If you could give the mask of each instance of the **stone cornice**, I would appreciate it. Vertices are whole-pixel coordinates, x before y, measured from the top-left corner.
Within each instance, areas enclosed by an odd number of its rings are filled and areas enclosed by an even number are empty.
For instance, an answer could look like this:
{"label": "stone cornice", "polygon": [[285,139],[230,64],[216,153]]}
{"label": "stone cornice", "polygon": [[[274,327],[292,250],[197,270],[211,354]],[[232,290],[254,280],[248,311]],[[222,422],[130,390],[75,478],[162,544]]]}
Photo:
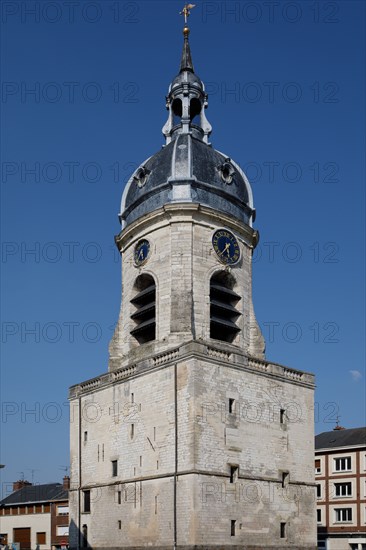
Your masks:
{"label": "stone cornice", "polygon": [[165,227],[173,223],[180,223],[184,222],[200,224],[214,229],[218,226],[224,226],[232,230],[251,248],[255,248],[259,240],[259,233],[249,226],[230,216],[206,206],[201,205],[197,203],[172,203],[164,206],[147,214],[130,224],[115,237],[115,241],[120,252],[123,252],[136,241],[137,238],[141,238],[159,228]]}
{"label": "stone cornice", "polygon": [[154,370],[168,367],[184,360],[191,359],[205,360],[218,365],[258,374],[281,381],[306,387],[314,390],[314,375],[309,373],[286,367],[282,365],[247,356],[234,346],[222,343],[207,343],[191,341],[180,346],[175,347],[124,367],[116,369],[97,377],[71,387],[69,394],[70,400],[98,391],[121,381],[143,375]]}
{"label": "stone cornice", "polygon": [[[174,472],[168,472],[152,475],[138,476],[116,480],[112,482],[106,482],[86,484],[81,486],[70,487],[70,491],[74,491],[104,487],[117,487],[124,485],[166,478],[174,478]],[[197,475],[213,477],[218,477],[229,480],[231,475],[218,470],[203,470],[195,468],[186,470],[178,471],[176,476],[180,477],[190,475]],[[251,481],[276,483],[281,485],[283,480],[275,477],[244,474],[239,474],[237,482],[244,481]],[[316,483],[312,483],[300,480],[290,480],[286,486],[295,486],[316,487]]]}

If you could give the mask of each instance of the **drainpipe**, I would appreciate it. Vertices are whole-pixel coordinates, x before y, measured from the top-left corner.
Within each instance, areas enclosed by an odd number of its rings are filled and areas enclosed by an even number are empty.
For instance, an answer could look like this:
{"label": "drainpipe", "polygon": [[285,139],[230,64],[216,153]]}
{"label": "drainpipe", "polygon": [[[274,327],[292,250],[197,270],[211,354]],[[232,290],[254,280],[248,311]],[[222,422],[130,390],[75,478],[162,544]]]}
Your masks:
{"label": "drainpipe", "polygon": [[78,446],[78,454],[79,458],[78,465],[78,475],[79,479],[78,488],[78,546],[78,550],[80,550],[81,546],[81,427],[82,429],[81,422],[81,397],[79,396],[78,400],[79,404],[78,419],[78,433],[79,437]]}
{"label": "drainpipe", "polygon": [[175,459],[174,482],[173,510],[174,536],[174,542],[173,549],[175,550],[177,547],[177,482],[178,460],[178,419],[177,396],[177,363],[174,366],[174,391],[175,413]]}

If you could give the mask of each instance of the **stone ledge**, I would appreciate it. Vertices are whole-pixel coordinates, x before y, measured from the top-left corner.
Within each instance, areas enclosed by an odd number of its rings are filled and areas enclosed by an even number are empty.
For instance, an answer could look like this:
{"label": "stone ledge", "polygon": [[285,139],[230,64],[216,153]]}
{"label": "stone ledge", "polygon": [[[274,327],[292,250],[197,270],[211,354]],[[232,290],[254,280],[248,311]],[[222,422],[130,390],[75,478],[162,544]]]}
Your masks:
{"label": "stone ledge", "polygon": [[177,347],[173,347],[162,352],[155,354],[148,358],[109,372],[71,387],[69,391],[69,398],[71,399],[97,391],[120,381],[142,375],[155,369],[161,369],[183,360],[194,358],[201,360],[208,360],[215,364],[241,370],[259,373],[266,376],[273,377],[313,389],[315,382],[313,374],[290,368],[276,363],[272,363],[265,360],[248,356],[242,353],[234,346],[220,342],[190,341]]}
{"label": "stone ledge", "polygon": [[[289,542],[285,545],[280,546],[275,544],[270,546],[267,543],[264,549],[263,544],[253,545],[234,544],[204,545],[179,545],[173,546],[173,542],[168,546],[155,545],[154,543],[147,544],[144,546],[125,546],[121,545],[117,547],[98,547],[88,546],[88,550],[121,550],[125,549],[132,550],[146,550],[146,548],[157,548],[160,550],[172,550],[173,548],[177,550],[222,550],[226,549],[237,550],[289,550],[287,549],[296,550],[317,550],[317,546],[311,545],[295,545]],[[69,550],[79,550],[75,547],[69,546]]]}

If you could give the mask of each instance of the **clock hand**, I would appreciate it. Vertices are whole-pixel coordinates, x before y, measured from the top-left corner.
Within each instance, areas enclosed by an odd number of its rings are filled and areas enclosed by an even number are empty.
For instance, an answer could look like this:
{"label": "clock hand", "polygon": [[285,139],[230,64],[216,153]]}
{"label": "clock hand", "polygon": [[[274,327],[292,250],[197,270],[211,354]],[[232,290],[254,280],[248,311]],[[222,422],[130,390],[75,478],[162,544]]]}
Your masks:
{"label": "clock hand", "polygon": [[218,253],[220,254],[218,255],[223,255],[227,250],[230,245],[230,243],[226,243],[224,249]]}
{"label": "clock hand", "polygon": [[141,258],[142,259],[144,258],[143,251],[143,249],[141,249],[139,253],[138,258],[139,259]]}

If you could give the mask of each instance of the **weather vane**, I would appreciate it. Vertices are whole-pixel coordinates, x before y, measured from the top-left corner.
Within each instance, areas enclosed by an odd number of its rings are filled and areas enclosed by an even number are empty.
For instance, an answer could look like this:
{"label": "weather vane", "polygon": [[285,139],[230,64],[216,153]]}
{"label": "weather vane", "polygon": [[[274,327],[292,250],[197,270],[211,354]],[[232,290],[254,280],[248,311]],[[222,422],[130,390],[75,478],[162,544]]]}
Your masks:
{"label": "weather vane", "polygon": [[188,19],[191,13],[191,10],[197,5],[193,4],[186,4],[183,9],[180,13],[180,15],[184,15],[185,21],[185,25],[187,25]]}

